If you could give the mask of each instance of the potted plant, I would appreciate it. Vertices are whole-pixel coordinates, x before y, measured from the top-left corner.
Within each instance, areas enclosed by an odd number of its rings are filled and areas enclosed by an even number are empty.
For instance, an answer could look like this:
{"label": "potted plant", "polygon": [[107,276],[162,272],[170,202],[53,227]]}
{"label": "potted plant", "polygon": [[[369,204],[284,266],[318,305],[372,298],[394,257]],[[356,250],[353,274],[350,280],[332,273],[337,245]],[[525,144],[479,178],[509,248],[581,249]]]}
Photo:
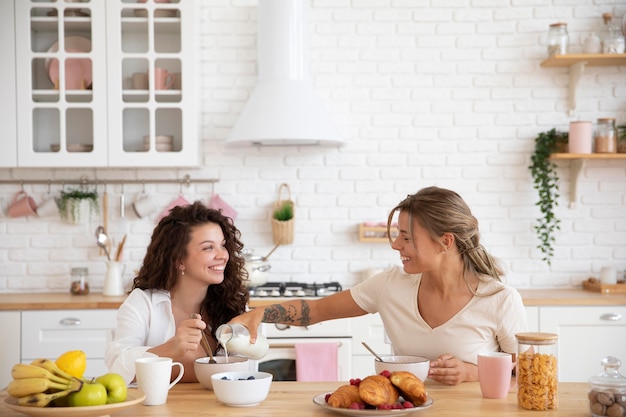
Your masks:
{"label": "potted plant", "polygon": [[80,189],[71,189],[67,191],[62,190],[57,202],[61,218],[73,224],[80,224],[88,221],[98,208],[98,194],[94,191],[87,191]]}
{"label": "potted plant", "polygon": [[550,264],[554,251],[552,245],[555,241],[554,232],[560,229],[560,221],[555,215],[555,208],[558,204],[559,190],[559,179],[556,170],[556,164],[550,160],[551,154],[560,151],[565,151],[568,141],[568,133],[558,131],[554,128],[549,131],[540,133],[535,139],[535,151],[531,158],[531,163],[529,167],[533,180],[534,187],[538,192],[538,201],[536,205],[540,208],[541,214],[534,228],[541,243],[537,246],[544,255],[543,260]]}

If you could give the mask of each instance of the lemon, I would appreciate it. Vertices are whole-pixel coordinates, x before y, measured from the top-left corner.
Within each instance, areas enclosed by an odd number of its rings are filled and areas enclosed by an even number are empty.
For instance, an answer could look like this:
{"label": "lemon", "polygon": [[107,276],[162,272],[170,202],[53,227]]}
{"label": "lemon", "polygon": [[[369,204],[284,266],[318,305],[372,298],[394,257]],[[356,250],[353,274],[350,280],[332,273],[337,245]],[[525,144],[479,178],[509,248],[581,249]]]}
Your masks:
{"label": "lemon", "polygon": [[82,378],[86,369],[86,355],[83,351],[79,350],[72,350],[64,353],[58,357],[55,363],[60,369],[69,374],[77,378]]}

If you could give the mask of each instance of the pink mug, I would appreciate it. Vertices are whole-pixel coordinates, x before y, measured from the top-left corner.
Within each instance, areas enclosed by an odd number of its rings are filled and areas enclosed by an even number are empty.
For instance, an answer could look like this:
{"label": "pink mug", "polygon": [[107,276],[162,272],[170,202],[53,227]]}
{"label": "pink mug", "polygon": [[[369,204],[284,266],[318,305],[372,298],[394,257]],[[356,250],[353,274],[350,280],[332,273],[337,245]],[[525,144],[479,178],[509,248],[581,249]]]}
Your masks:
{"label": "pink mug", "polygon": [[154,77],[155,87],[156,90],[167,90],[171,88],[175,81],[175,77],[173,73],[169,73],[166,69],[157,67],[155,71]]}
{"label": "pink mug", "polygon": [[37,215],[37,206],[33,198],[29,196],[26,192],[20,190],[14,197],[7,210],[8,216],[13,218],[18,217],[33,215]]}
{"label": "pink mug", "polygon": [[478,374],[481,391],[484,398],[506,398],[512,386],[512,370],[514,366],[511,354],[502,352],[486,352],[478,354]]}

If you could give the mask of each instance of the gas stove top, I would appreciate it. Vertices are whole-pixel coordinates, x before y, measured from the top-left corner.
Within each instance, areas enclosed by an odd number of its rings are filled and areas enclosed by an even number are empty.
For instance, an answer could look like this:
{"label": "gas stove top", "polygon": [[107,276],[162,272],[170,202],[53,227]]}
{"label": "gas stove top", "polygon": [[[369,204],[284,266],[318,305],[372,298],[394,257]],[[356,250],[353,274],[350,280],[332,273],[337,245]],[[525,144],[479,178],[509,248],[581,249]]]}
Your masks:
{"label": "gas stove top", "polygon": [[316,283],[280,282],[268,282],[266,284],[249,289],[250,297],[321,297],[333,294],[342,291],[342,287],[338,282]]}

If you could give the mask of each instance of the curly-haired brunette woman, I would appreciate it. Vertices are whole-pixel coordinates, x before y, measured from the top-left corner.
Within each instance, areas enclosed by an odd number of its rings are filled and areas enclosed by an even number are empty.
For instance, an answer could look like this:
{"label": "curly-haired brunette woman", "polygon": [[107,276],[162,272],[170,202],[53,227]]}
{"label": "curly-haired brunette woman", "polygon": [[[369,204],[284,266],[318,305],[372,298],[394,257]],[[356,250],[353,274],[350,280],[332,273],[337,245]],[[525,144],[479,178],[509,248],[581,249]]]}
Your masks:
{"label": "curly-haired brunette woman", "polygon": [[243,248],[239,232],[230,219],[218,211],[207,207],[201,202],[197,201],[192,204],[173,208],[155,227],[141,267],[133,283],[133,289],[118,311],[117,325],[112,342],[107,347],[105,361],[110,371],[121,375],[130,383],[135,377],[135,360],[140,357],[151,356],[165,356],[184,364],[185,370],[182,381],[197,382],[193,365],[195,359],[206,355],[201,346],[201,336],[204,331],[214,352],[217,348],[215,333],[217,327],[245,311],[249,296],[243,282],[247,277],[241,252]]}

